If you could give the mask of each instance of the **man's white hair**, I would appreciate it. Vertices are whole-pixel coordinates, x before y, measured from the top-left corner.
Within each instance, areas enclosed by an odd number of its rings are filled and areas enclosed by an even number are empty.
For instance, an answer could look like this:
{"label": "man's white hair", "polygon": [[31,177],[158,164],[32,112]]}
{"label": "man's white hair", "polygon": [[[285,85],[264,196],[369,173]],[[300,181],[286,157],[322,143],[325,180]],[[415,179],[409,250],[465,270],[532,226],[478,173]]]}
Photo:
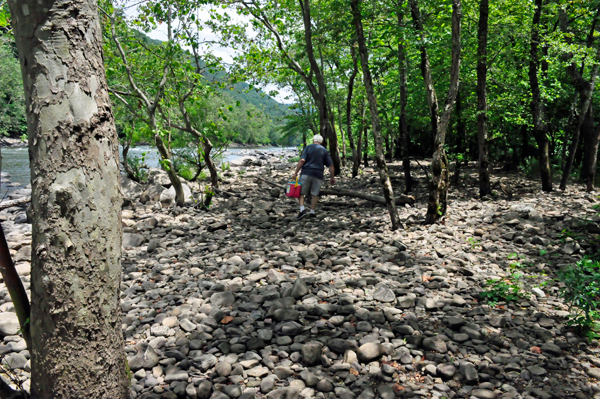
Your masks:
{"label": "man's white hair", "polygon": [[313,142],[316,143],[323,143],[323,137],[319,134],[318,134],[313,137]]}

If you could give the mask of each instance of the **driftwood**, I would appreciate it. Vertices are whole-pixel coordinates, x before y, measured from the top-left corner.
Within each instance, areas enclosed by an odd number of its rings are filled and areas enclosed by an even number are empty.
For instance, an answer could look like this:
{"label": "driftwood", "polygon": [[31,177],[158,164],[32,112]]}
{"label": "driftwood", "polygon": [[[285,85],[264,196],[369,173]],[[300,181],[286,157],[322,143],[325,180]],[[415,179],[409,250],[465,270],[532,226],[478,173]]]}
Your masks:
{"label": "driftwood", "polygon": [[[326,195],[341,196],[357,198],[363,199],[374,202],[379,204],[386,205],[385,198],[382,196],[373,195],[345,189],[338,189],[331,188],[327,189],[320,189],[320,195],[322,196]],[[405,195],[395,196],[395,201],[397,205],[412,204],[415,202],[414,197]],[[274,183],[260,177],[257,177],[257,180],[261,181],[274,187],[281,188],[283,185]]]}
{"label": "driftwood", "polygon": [[[342,196],[358,198],[363,199],[384,205],[386,205],[385,197],[371,194],[362,193],[345,189],[335,189],[332,188],[328,189],[320,189],[320,195],[327,195]],[[415,202],[414,197],[400,194],[399,196],[395,195],[395,201],[397,205],[412,204]]]}
{"label": "driftwood", "polygon": [[25,198],[21,198],[13,200],[2,202],[0,204],[0,210],[6,209],[11,207],[23,205],[28,203],[31,202],[31,197],[23,197]]}

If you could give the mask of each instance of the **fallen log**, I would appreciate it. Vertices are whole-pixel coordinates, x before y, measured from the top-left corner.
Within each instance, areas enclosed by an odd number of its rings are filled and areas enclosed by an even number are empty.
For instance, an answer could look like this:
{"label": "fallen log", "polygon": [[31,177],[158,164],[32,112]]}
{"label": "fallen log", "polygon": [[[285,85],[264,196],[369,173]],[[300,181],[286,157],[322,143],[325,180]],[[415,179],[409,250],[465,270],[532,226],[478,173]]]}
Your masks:
{"label": "fallen log", "polygon": [[[379,204],[386,205],[385,198],[382,196],[373,195],[345,189],[338,189],[330,188],[328,189],[320,189],[320,195],[322,196],[329,195],[350,197],[363,199],[374,202]],[[415,198],[411,196],[404,195],[395,196],[395,201],[397,205],[412,204],[415,202]],[[277,184],[260,177],[257,177],[257,180],[259,180],[274,187],[282,188],[283,185]]]}
{"label": "fallen log", "polygon": [[21,198],[13,200],[2,202],[0,204],[0,210],[6,209],[11,207],[23,205],[28,203],[31,202],[31,197],[23,197],[25,198]]}
{"label": "fallen log", "polygon": [[[327,195],[342,196],[358,198],[367,200],[381,204],[386,206],[386,202],[384,197],[375,195],[358,192],[344,189],[336,189],[330,188],[320,190],[320,195],[322,196]],[[397,205],[412,204],[415,202],[414,197],[400,194],[402,195],[395,196],[395,201]]]}

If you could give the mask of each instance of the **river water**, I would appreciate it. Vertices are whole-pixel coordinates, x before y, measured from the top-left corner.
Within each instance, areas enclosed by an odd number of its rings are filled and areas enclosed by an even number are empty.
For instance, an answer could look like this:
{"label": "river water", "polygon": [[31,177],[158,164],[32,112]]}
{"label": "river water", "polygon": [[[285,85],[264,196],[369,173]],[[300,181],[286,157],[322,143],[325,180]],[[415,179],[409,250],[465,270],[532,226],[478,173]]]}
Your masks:
{"label": "river water", "polygon": [[[6,178],[3,178],[0,186],[0,198],[4,197],[5,193],[26,186],[30,183],[30,175],[28,147],[6,147],[1,149],[1,171],[10,175],[7,180],[13,183],[19,183],[21,186],[14,187],[10,187],[5,183]],[[253,155],[254,152],[266,152],[275,154],[287,152],[296,149],[293,147],[246,147],[242,148],[232,148],[227,150],[224,154],[223,161],[229,162],[247,155]],[[156,149],[146,146],[138,146],[130,149],[129,156],[141,156],[145,151],[146,155],[146,164],[150,167],[155,168],[159,168],[159,155]]]}

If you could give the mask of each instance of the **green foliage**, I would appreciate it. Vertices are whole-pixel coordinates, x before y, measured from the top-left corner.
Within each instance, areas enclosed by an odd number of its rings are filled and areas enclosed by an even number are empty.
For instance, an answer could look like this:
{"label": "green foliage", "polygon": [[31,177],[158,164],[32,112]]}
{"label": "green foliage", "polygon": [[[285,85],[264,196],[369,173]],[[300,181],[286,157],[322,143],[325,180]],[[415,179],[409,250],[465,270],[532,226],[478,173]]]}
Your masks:
{"label": "green foliage", "polygon": [[[0,33],[0,135],[18,137],[26,133],[27,128],[26,124],[24,92],[19,62],[14,49],[15,44],[13,38],[5,33]],[[1,13],[0,15],[0,23],[3,21]]]}
{"label": "green foliage", "polygon": [[480,298],[485,299],[490,306],[496,306],[499,301],[512,302],[524,299],[529,298],[529,294],[523,293],[522,290],[522,283],[521,279],[523,275],[519,273],[511,273],[507,278],[494,280],[489,279],[486,283],[487,290],[480,292]]}
{"label": "green foliage", "polygon": [[467,242],[471,247],[473,250],[481,246],[481,241],[476,239],[475,237],[469,237],[467,240]]}
{"label": "green foliage", "polygon": [[129,166],[133,172],[138,181],[143,182],[147,180],[148,174],[148,167],[146,163],[146,157],[147,153],[143,152],[140,156],[135,156],[129,155],[127,158],[127,162]]}
{"label": "green foliage", "polygon": [[560,295],[568,305],[571,315],[568,323],[579,328],[584,334],[590,338],[594,338],[598,337],[600,314],[600,263],[594,260],[583,258],[575,264],[557,272],[558,280],[563,284],[560,289]]}
{"label": "green foliage", "polygon": [[580,233],[574,232],[568,229],[564,229],[558,234],[558,238],[562,241],[561,242],[565,243],[569,238],[575,241],[579,241],[585,237],[584,235]]}

